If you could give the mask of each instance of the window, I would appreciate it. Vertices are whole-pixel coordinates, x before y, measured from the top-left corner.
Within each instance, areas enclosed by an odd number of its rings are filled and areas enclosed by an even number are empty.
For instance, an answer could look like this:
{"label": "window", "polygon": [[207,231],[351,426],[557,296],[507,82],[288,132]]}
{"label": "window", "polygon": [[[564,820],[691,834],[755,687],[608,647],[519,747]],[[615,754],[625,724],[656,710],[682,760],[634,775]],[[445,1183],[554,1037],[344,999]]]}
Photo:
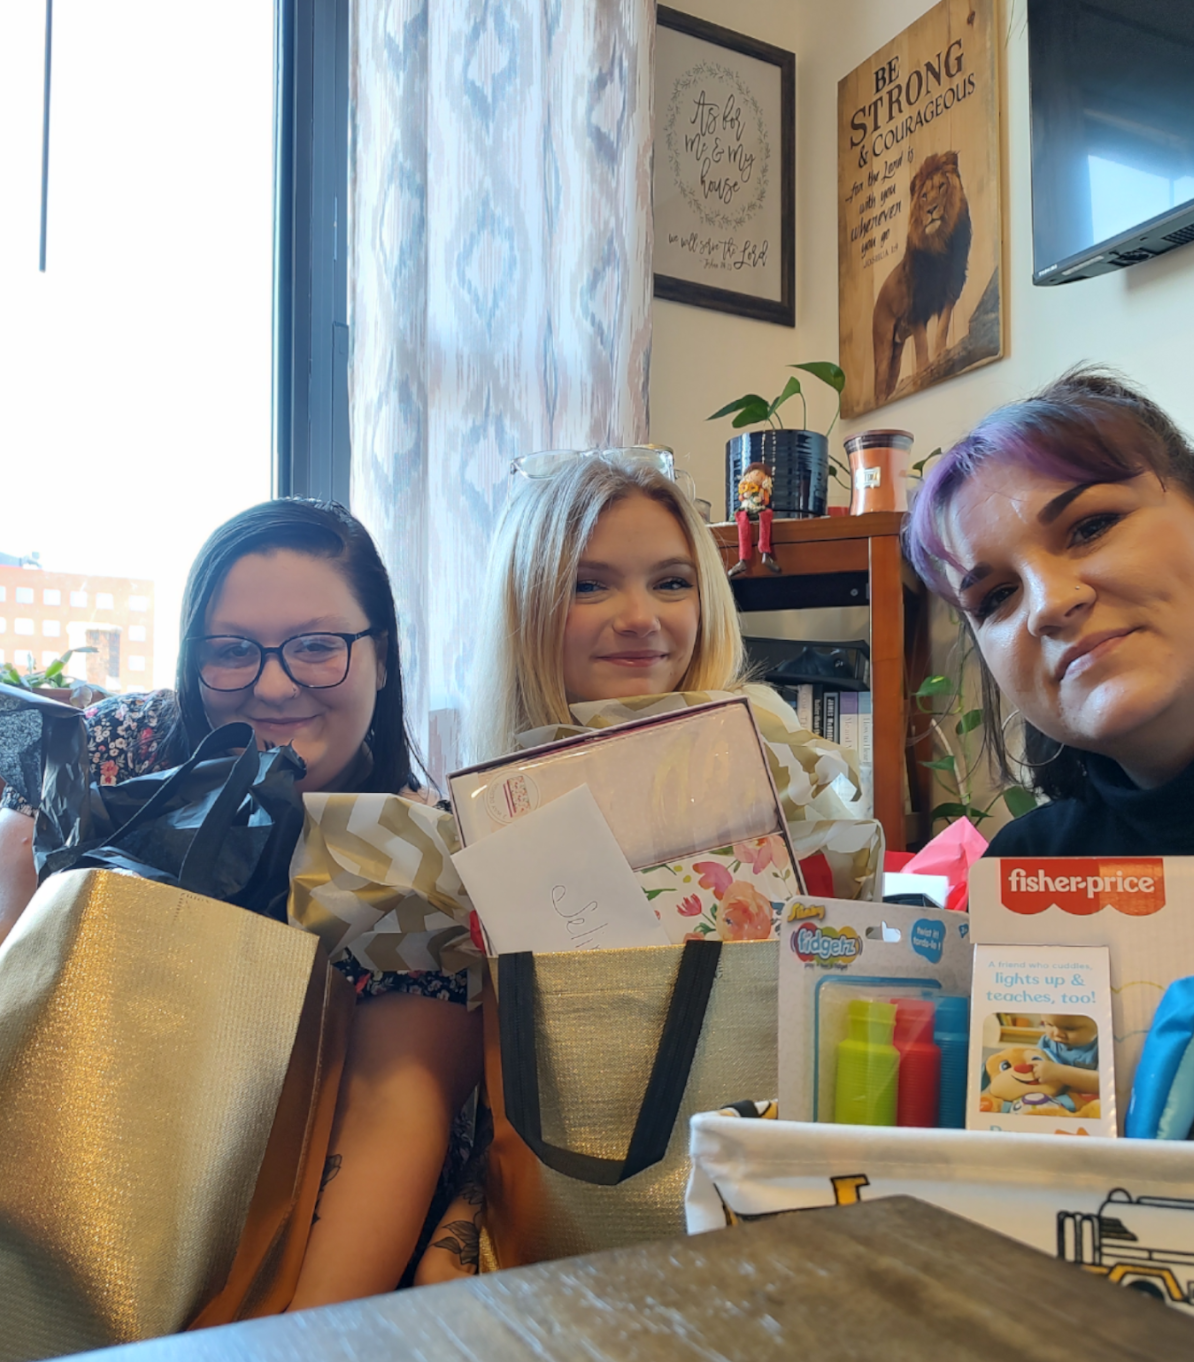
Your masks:
{"label": "window", "polygon": [[145,642],[147,638],[147,631],[145,626],[139,625],[130,625],[127,631],[130,642]]}
{"label": "window", "polygon": [[57,660],[58,654],[55,650],[47,650],[42,653],[41,666],[45,667]]}
{"label": "window", "polygon": [[6,601],[7,597],[7,590],[6,586],[0,585],[0,602]]}
{"label": "window", "polygon": [[99,610],[110,610],[114,609],[114,599],[112,593],[98,592],[96,595],[96,608]]}
{"label": "window", "polygon": [[127,658],[129,670],[137,672],[143,672],[146,667],[146,661],[143,656],[131,655]]}
{"label": "window", "polygon": [[20,587],[15,589],[15,598],[17,603],[22,604],[32,604],[34,600],[34,593],[32,588]]}
{"label": "window", "polygon": [[128,610],[135,612],[145,612],[149,607],[148,599],[144,596],[138,595],[130,595],[128,599]]}
{"label": "window", "polygon": [[[201,5],[64,2],[53,7],[51,117],[46,272],[38,272],[38,225],[46,6],[0,3],[0,181],[6,188],[0,224],[0,289],[6,318],[19,318],[20,338],[5,347],[3,401],[0,405],[0,555],[38,560],[77,614],[96,607],[100,624],[127,625],[130,595],[144,602],[134,618],[149,629],[141,684],[168,684],[174,669],[180,596],[192,559],[215,526],[271,494],[274,205],[275,10],[293,11],[293,0],[209,0]],[[118,518],[97,512],[97,497],[116,491]],[[97,658],[88,654],[70,668],[80,676]],[[24,574],[42,597],[38,571]],[[98,684],[121,671],[109,666]]]}
{"label": "window", "polygon": [[59,621],[46,619],[42,621],[42,635],[45,637],[59,637],[61,634],[61,626]]}
{"label": "window", "polygon": [[121,653],[119,632],[111,629],[88,629],[86,633],[86,646],[96,648],[96,654],[87,657],[87,680],[107,686],[111,680],[114,685],[119,683]]}
{"label": "window", "polygon": [[289,0],[279,6],[278,40],[280,93],[277,156],[277,294],[275,372],[275,448],[278,494],[310,496],[349,502],[347,252],[344,248],[348,197],[348,94],[349,0]]}
{"label": "window", "polygon": [[47,588],[42,592],[43,604],[49,606],[57,606],[61,605],[61,594],[60,590]]}
{"label": "window", "polygon": [[25,618],[17,618],[14,622],[14,629],[17,634],[24,635],[32,635],[34,632],[34,620]]}

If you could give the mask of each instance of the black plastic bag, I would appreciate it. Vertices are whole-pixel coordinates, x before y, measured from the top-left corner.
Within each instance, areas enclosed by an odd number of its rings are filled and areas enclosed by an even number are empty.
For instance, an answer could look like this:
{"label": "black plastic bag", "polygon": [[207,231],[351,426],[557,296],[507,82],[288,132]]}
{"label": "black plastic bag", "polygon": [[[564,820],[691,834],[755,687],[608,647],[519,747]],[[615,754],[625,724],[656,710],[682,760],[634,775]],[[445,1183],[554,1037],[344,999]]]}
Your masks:
{"label": "black plastic bag", "polygon": [[302,760],[290,746],[258,752],[250,724],[228,724],[208,734],[188,761],[174,769],[134,777],[115,785],[90,784],[84,723],[80,712],[10,687],[0,686],[0,775],[28,801],[39,805],[34,841],[34,855],[40,882],[53,873],[70,868],[101,868],[128,871],[285,921],[290,861],[303,825],[302,801],[294,785],[306,773]]}

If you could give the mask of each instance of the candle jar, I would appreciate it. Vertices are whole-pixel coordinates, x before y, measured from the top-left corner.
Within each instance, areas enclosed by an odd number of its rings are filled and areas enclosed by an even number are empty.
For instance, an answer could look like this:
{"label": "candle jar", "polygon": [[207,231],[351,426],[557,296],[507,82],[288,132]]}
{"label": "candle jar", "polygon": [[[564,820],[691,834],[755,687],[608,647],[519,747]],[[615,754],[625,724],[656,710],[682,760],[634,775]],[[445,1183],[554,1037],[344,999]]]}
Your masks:
{"label": "candle jar", "polygon": [[907,511],[907,481],[914,435],[904,430],[881,429],[861,432],[845,439],[844,446],[850,462],[852,487],[850,513],[854,515],[884,511]]}

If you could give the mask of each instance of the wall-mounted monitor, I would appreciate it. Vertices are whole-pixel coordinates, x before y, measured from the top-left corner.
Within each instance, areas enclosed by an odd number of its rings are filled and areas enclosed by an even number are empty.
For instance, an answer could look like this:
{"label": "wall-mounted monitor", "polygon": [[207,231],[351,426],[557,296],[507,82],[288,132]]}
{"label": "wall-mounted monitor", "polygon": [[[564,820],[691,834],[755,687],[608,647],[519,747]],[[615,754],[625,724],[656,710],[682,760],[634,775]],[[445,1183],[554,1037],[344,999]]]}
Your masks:
{"label": "wall-mounted monitor", "polygon": [[1194,240],[1194,0],[1028,0],[1031,105],[1034,284],[1045,285],[1072,282],[1135,264]]}

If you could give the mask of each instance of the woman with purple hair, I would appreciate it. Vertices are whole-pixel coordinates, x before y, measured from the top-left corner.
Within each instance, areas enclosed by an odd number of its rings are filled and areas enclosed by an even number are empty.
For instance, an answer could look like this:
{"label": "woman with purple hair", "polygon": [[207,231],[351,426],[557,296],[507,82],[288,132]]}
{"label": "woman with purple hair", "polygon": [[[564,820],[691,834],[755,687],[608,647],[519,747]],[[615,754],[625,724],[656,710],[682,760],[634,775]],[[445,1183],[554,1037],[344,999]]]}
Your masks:
{"label": "woman with purple hair", "polygon": [[[990,855],[1194,855],[1194,447],[1163,411],[1114,373],[1086,367],[1066,374],[1036,396],[995,411],[934,465],[915,501],[905,531],[906,554],[931,589],[958,609],[981,657],[986,732],[996,767],[1005,779],[1025,777],[1051,801],[1008,825],[992,841]],[[1010,761],[1003,731],[1017,710],[1024,724],[1024,761]]]}

